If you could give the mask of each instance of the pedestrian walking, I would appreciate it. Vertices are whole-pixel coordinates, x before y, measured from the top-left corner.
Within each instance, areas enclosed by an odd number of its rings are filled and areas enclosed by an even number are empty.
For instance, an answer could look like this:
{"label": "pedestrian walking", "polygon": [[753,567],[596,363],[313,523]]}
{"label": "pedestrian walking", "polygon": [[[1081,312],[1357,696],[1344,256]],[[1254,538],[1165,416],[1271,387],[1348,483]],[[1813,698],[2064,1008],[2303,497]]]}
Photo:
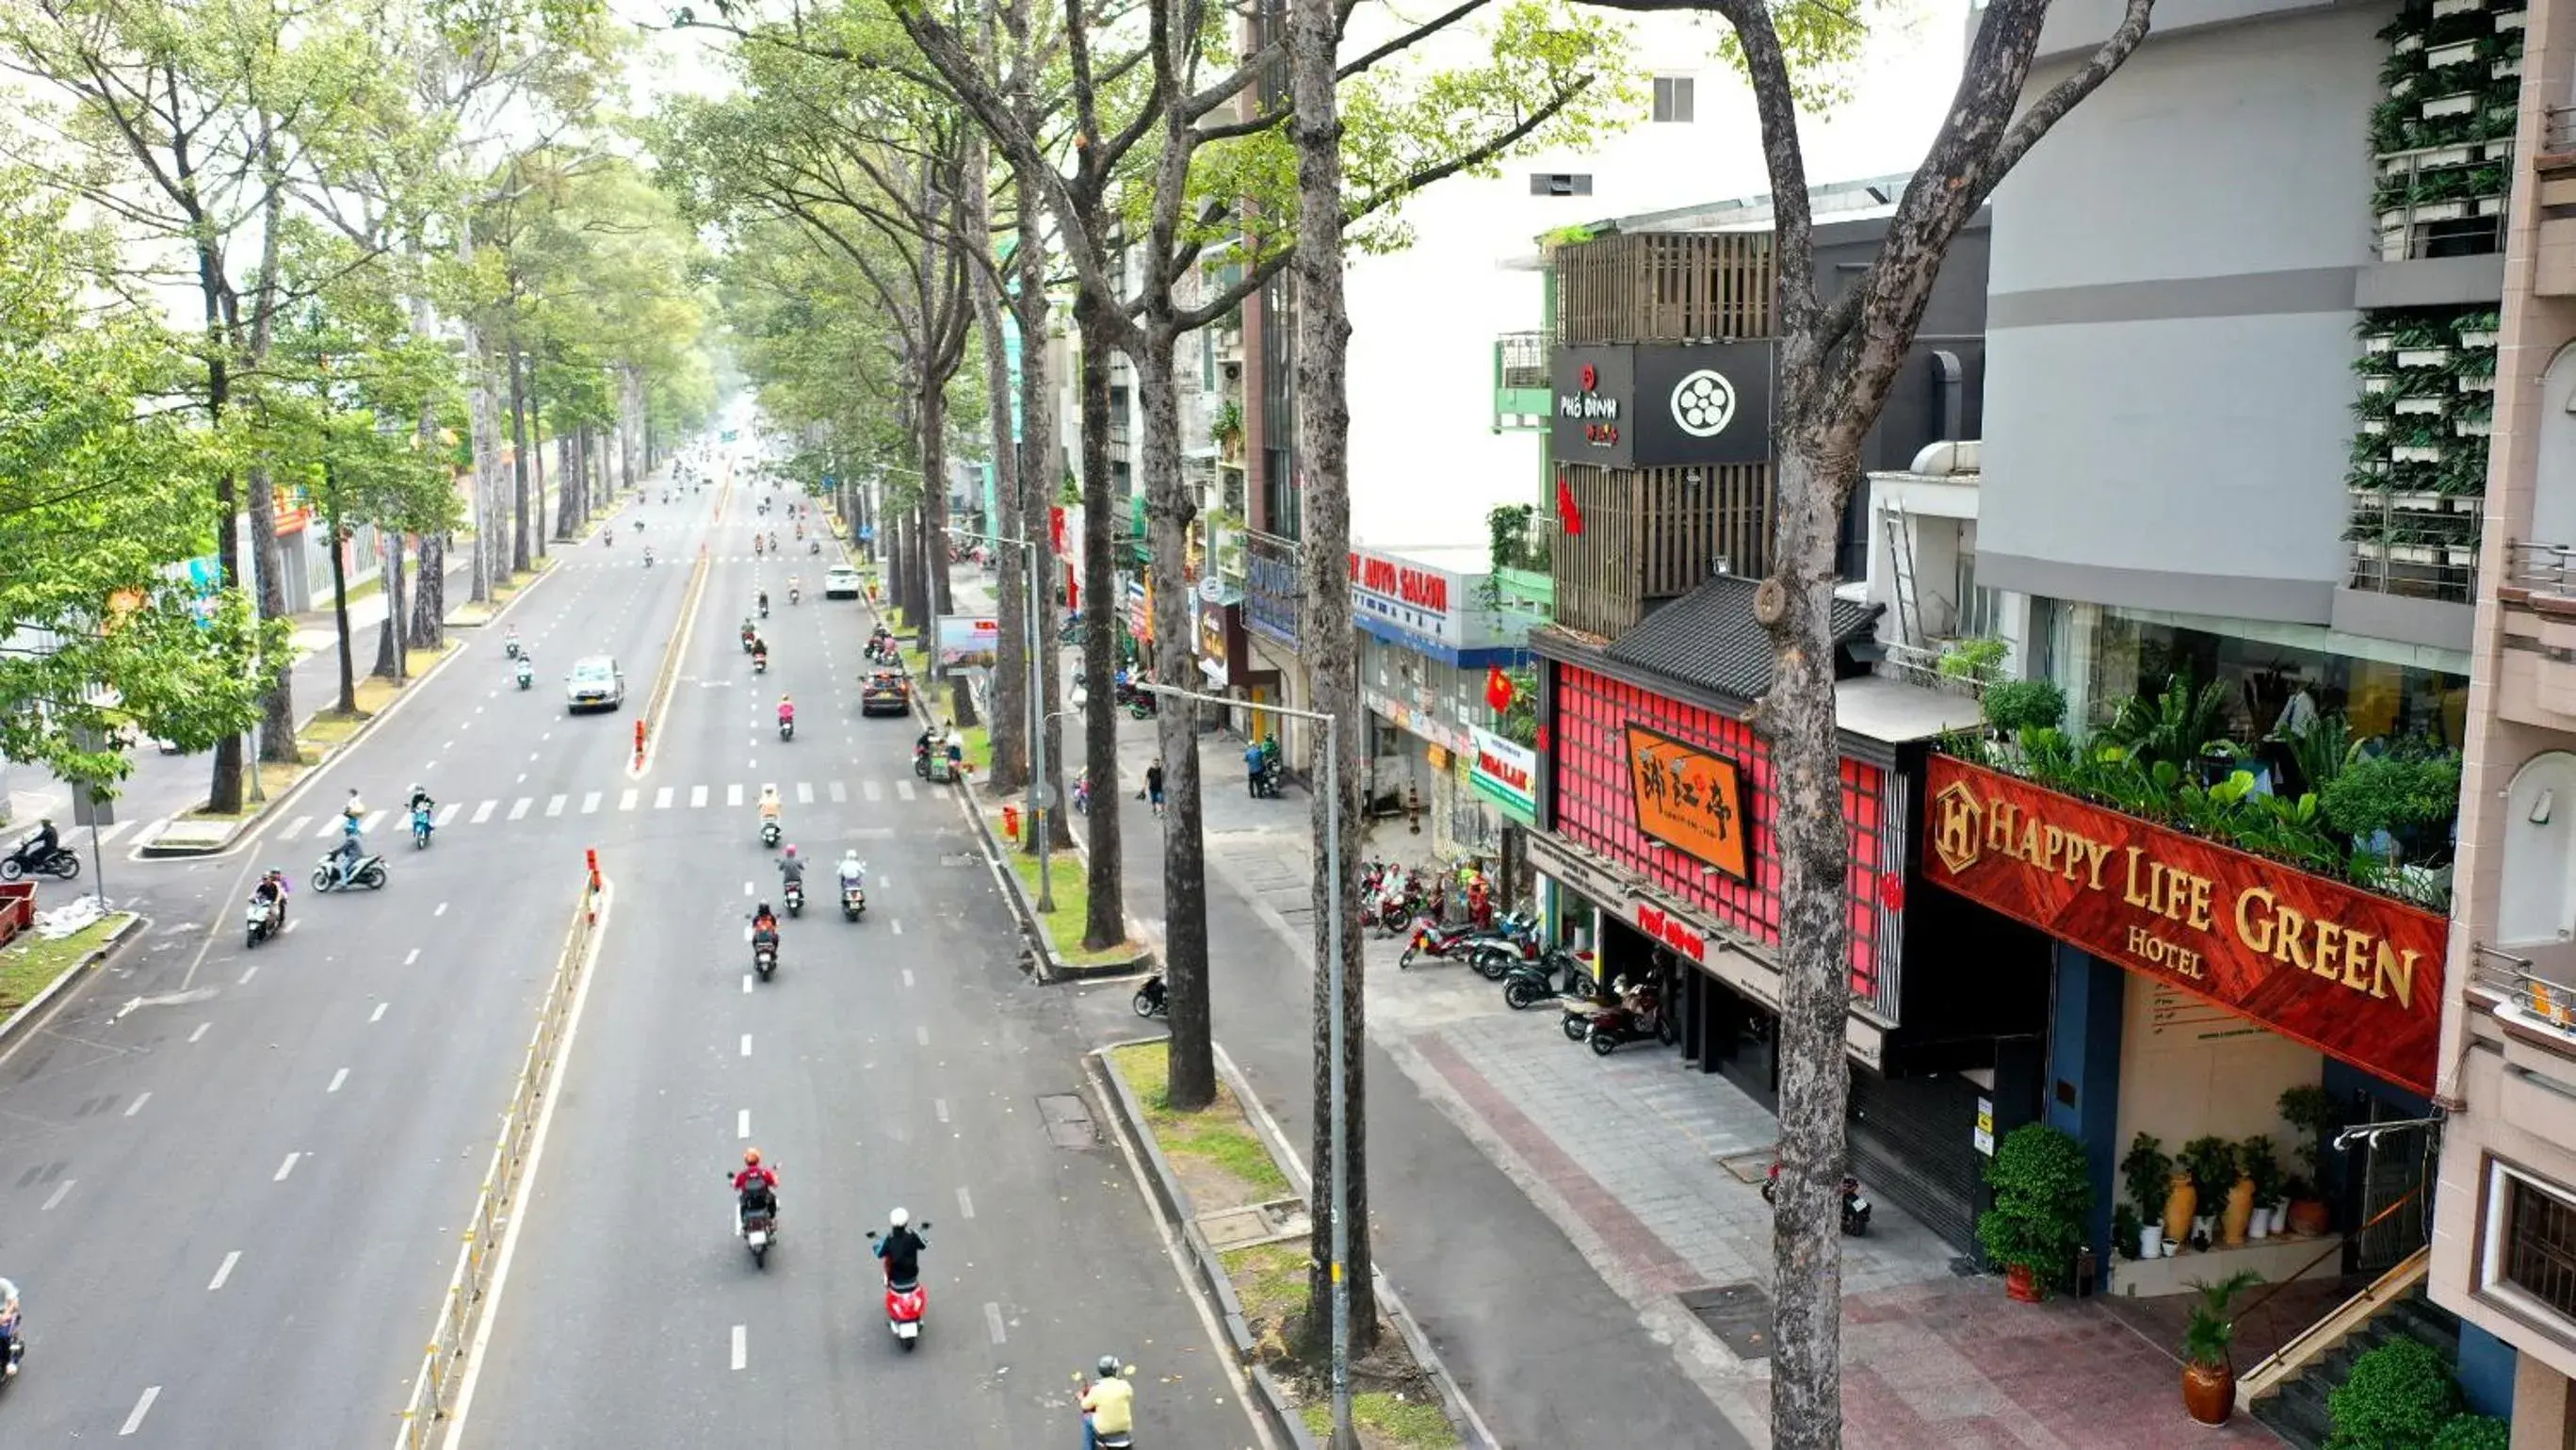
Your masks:
{"label": "pedestrian walking", "polygon": [[1163,762],[1158,758],[1148,766],[1146,773],[1146,791],[1154,816],[1161,817],[1164,813],[1165,772]]}

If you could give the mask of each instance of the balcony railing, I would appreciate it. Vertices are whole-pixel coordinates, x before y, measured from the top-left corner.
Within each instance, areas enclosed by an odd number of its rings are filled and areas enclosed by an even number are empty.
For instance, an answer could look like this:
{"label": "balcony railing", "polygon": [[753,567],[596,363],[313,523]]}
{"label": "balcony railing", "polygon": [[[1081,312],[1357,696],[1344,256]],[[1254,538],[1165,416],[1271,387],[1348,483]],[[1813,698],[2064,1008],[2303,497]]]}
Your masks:
{"label": "balcony railing", "polygon": [[2576,598],[2576,546],[2515,541],[2508,544],[2508,584],[2531,593],[2566,598]]}
{"label": "balcony railing", "polygon": [[1527,331],[1502,334],[1495,341],[1496,385],[1498,389],[1545,389],[1549,387],[1549,353],[1551,338],[1543,331]]}

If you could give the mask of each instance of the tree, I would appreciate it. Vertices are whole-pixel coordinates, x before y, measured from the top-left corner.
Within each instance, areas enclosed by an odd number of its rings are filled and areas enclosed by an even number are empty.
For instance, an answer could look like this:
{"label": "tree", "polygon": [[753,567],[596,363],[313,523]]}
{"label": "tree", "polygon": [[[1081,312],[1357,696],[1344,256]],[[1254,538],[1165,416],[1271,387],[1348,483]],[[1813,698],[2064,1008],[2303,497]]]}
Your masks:
{"label": "tree", "polygon": [[205,554],[225,519],[208,486],[230,463],[183,405],[195,364],[181,344],[139,313],[92,316],[82,294],[111,263],[95,236],[71,228],[68,201],[22,170],[0,171],[0,614],[14,631],[0,646],[0,756],[43,764],[76,786],[109,795],[132,766],[120,743],[148,734],[197,751],[249,728],[283,655],[283,624],[261,624],[238,586],[197,592],[174,562]]}
{"label": "tree", "polygon": [[1779,327],[1773,572],[1757,587],[1754,609],[1774,643],[1773,685],[1755,712],[1770,749],[1776,804],[1774,847],[1781,864],[1780,1155],[1784,1164],[1773,1242],[1774,1320],[1771,1430],[1782,1450],[1840,1443],[1838,1190],[1849,1086],[1843,1042],[1850,994],[1845,897],[1848,853],[1834,725],[1833,648],[1829,625],[1837,528],[1860,472],[1860,446],[1888,402],[1950,246],[2010,169],[2067,113],[2108,78],[2147,35],[2153,0],[2128,0],[2107,38],[2073,71],[2025,103],[2023,91],[2050,0],[1994,0],[1985,7],[1945,121],[1898,202],[1875,260],[1835,296],[1819,288],[1798,111],[1803,43],[1849,33],[1832,7],[1793,0],[1779,13],[1757,0],[1603,0],[1627,10],[1712,9],[1728,26],[1753,89],[1773,201]]}

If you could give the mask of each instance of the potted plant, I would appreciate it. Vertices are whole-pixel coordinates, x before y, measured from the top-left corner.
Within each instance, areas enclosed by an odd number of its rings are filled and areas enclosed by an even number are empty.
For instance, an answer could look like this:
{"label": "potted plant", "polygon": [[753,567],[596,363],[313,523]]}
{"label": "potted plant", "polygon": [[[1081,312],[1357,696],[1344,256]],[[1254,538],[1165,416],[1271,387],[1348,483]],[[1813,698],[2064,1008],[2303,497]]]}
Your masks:
{"label": "potted plant", "polygon": [[2275,1218],[2281,1208],[2282,1171],[2271,1138],[2258,1135],[2239,1143],[2240,1170],[2251,1185],[2253,1211],[2248,1227],[2249,1236],[2258,1239],[2269,1237],[2276,1228]]}
{"label": "potted plant", "polygon": [[2161,1255],[2167,1202],[2174,1189],[2173,1159],[2162,1152],[2159,1138],[2139,1132],[2119,1165],[2128,1198],[2140,1218],[2139,1256],[2154,1257]]}
{"label": "potted plant", "polygon": [[2245,1269],[2214,1284],[2194,1280],[2192,1287],[2199,1294],[2187,1317],[2183,1340],[2182,1392],[2186,1410],[2196,1423],[2222,1425],[2231,1417],[2235,1398],[2235,1381],[2230,1355],[2234,1326],[2231,1301],[2262,1278],[2256,1272]]}
{"label": "potted plant", "polygon": [[2328,1207],[2319,1194],[2324,1137],[2339,1125],[2339,1115],[2332,1097],[2316,1084],[2299,1084],[2283,1091],[2277,1105],[2280,1116],[2303,1135],[2295,1150],[2305,1172],[2289,1184],[2287,1222],[2293,1232],[2309,1235],[2325,1232],[2331,1222]]}
{"label": "potted plant", "polygon": [[2207,1248],[2216,1229],[2220,1206],[2238,1178],[2234,1146],[2214,1135],[2206,1135],[2184,1144],[2178,1160],[2192,1181],[2196,1203],[2189,1227],[2195,1248]]}
{"label": "potted plant", "polygon": [[1240,404],[1234,399],[1228,397],[1219,409],[1211,424],[1211,440],[1218,445],[1224,456],[1230,459],[1238,456],[1243,433],[1243,418]]}
{"label": "potted plant", "polygon": [[2016,1301],[2035,1302],[2065,1275],[2084,1240],[2092,1195],[2083,1146],[2072,1136],[2045,1124],[2030,1122],[2004,1137],[1984,1174],[1994,1193],[1994,1206],[1978,1217],[1977,1234],[1989,1260],[2005,1268],[2008,1292]]}
{"label": "potted plant", "polygon": [[[2131,1204],[2124,1199],[2115,1206],[2112,1230],[2114,1252],[2122,1259],[2133,1260],[2150,1255],[2145,1249],[2142,1234],[2148,1231]],[[2152,1252],[2160,1253],[2160,1248]]]}

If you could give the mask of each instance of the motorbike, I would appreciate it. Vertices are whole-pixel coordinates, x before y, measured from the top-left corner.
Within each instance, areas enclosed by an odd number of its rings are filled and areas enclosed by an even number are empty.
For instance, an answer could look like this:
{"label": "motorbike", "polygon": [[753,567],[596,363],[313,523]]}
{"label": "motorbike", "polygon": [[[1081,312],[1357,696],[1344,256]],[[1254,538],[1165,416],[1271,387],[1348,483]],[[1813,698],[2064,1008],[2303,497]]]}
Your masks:
{"label": "motorbike", "polygon": [[1091,798],[1091,788],[1087,775],[1077,778],[1073,790],[1072,806],[1077,815],[1088,815]]}
{"label": "motorbike", "polygon": [[756,638],[756,632],[746,623],[739,633],[740,648],[747,654],[752,653]]}
{"label": "motorbike", "polygon": [[424,806],[415,808],[411,815],[412,838],[416,849],[426,849],[431,842],[433,827],[430,808]]}
{"label": "motorbike", "polygon": [[643,558],[644,565],[649,569],[654,563],[654,557],[649,547],[645,552]]}
{"label": "motorbike", "polygon": [[801,603],[801,589],[791,587],[787,594],[791,606]]}
{"label": "motorbike", "polygon": [[[1638,987],[1622,993],[1618,1002],[1608,1006],[1584,1005],[1588,1021],[1582,1038],[1597,1056],[1608,1056],[1622,1044],[1651,1038],[1671,1046],[1679,1041],[1678,1028],[1660,1008],[1659,998],[1652,987]],[[1570,1003],[1567,1010],[1571,1015],[1575,1009]]]}
{"label": "motorbike", "polygon": [[[912,1350],[917,1342],[926,1308],[926,1293],[917,1276],[909,1280],[897,1280],[889,1264],[886,1268],[885,1306],[890,1330],[906,1351]],[[931,1226],[927,1221],[916,1226],[915,1232],[926,1235]],[[867,1236],[872,1243],[880,1239],[880,1234],[872,1229]]]}
{"label": "motorbike", "polygon": [[515,677],[518,688],[525,690],[531,688],[534,676],[531,664],[523,658],[516,667]]}
{"label": "motorbike", "polygon": [[764,552],[762,540],[757,537],[755,539],[755,556],[761,556]]}
{"label": "motorbike", "polygon": [[1262,767],[1250,776],[1250,794],[1256,798],[1279,798],[1284,778],[1284,771],[1277,760],[1265,760]]}
{"label": "motorbike", "polygon": [[757,606],[759,618],[766,620],[770,614],[770,607],[764,598]]}
{"label": "motorbike", "polygon": [[762,820],[759,830],[759,836],[763,847],[775,848],[780,842],[782,835],[782,828],[780,822],[774,818]]}
{"label": "motorbike", "polygon": [[25,1344],[20,1329],[21,1309],[12,1308],[0,1315],[0,1376],[15,1378],[24,1355]]}
{"label": "motorbike", "polygon": [[778,944],[774,933],[756,933],[754,941],[754,967],[759,978],[764,981],[770,980],[776,969],[778,954]]}
{"label": "motorbike", "polygon": [[777,725],[779,737],[782,742],[791,741],[794,735],[794,716],[780,716]]}
{"label": "motorbike", "polygon": [[[1858,1237],[1866,1234],[1871,1213],[1871,1203],[1860,1192],[1856,1177],[1844,1175],[1840,1184],[1840,1225],[1842,1234]],[[1776,1191],[1784,1166],[1776,1161],[1771,1164],[1760,1191],[1765,1202],[1776,1207]]]}
{"label": "motorbike", "polygon": [[514,635],[505,642],[505,656],[514,659],[521,657],[521,644]]}
{"label": "motorbike", "polygon": [[800,880],[790,879],[785,884],[783,890],[783,903],[790,917],[800,916],[804,900],[804,889]]}
{"label": "motorbike", "polygon": [[769,655],[764,651],[756,651],[752,656],[756,674],[765,674]]}
{"label": "motorbike", "polygon": [[28,874],[50,874],[66,881],[76,879],[80,869],[79,857],[69,848],[58,843],[41,853],[37,848],[38,837],[31,837],[5,858],[0,858],[0,881],[15,881]]}
{"label": "motorbike", "polygon": [[916,776],[929,780],[933,774],[931,768],[933,757],[931,750],[926,747],[917,745],[914,752],[913,766]]}
{"label": "motorbike", "polygon": [[1158,973],[1151,976],[1136,992],[1131,1000],[1131,1005],[1137,1017],[1149,1019],[1168,1016],[1168,993],[1163,976]]}
{"label": "motorbike", "polygon": [[1417,924],[1413,935],[1399,959],[1399,969],[1408,969],[1419,957],[1447,958],[1465,956],[1464,948],[1474,935],[1472,927],[1463,923],[1450,927],[1426,920]]}
{"label": "motorbike", "polygon": [[1511,964],[1503,978],[1503,997],[1513,1010],[1524,1010],[1562,994],[1580,996],[1588,1000],[1597,994],[1597,982],[1585,964],[1591,956],[1590,952],[1572,953],[1561,947],[1550,947],[1533,959]]}
{"label": "motorbike", "polygon": [[339,853],[335,851],[321,858],[313,870],[310,880],[315,892],[321,893],[365,887],[369,889],[382,889],[388,878],[387,868],[380,854],[363,854],[343,872]]}
{"label": "motorbike", "polygon": [[820,551],[820,542],[817,538],[816,540],[809,541],[809,555],[819,555]]}
{"label": "motorbike", "polygon": [[1469,964],[1489,980],[1500,982],[1515,967],[1535,962],[1540,954],[1536,922],[1531,918],[1514,915],[1498,919],[1490,930],[1476,934],[1466,946]]}
{"label": "motorbike", "polygon": [[246,949],[255,948],[259,943],[275,933],[280,912],[277,904],[254,896],[247,903],[245,919]]}
{"label": "motorbike", "polygon": [[[1094,1440],[1099,1450],[1133,1450],[1135,1441],[1132,1432],[1102,1432],[1095,1435]],[[1087,1392],[1091,1382],[1088,1376],[1077,1371],[1071,1378],[1077,1389],[1077,1404],[1080,1393]],[[1136,1371],[1135,1366],[1125,1366],[1123,1376],[1132,1384]]]}
{"label": "motorbike", "polygon": [[756,1205],[747,1194],[738,1203],[738,1232],[745,1242],[758,1267],[765,1268],[765,1256],[777,1236],[777,1206],[774,1192],[764,1192]]}
{"label": "motorbike", "polygon": [[863,918],[866,907],[864,887],[856,882],[844,884],[841,889],[841,907],[845,920],[854,922]]}

